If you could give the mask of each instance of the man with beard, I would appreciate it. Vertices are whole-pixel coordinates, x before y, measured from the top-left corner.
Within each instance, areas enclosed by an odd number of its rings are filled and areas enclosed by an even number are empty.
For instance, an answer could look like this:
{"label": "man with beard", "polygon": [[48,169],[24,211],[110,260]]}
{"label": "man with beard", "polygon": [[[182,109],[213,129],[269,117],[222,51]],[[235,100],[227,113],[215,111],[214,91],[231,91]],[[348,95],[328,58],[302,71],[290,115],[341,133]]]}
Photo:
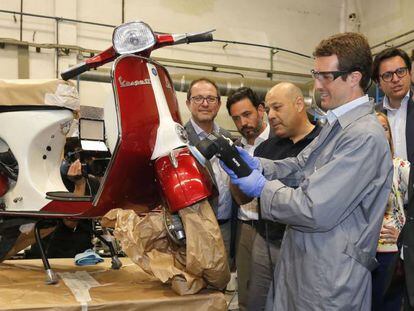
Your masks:
{"label": "man with beard", "polygon": [[[265,140],[269,138],[270,129],[264,118],[265,112],[264,107],[253,90],[247,87],[241,87],[230,94],[227,101],[226,107],[238,130],[242,136],[241,143],[244,149],[252,156],[256,147]],[[252,246],[256,233],[256,227],[258,218],[257,203],[257,198],[252,201],[241,205],[238,211],[238,218],[236,244],[236,259],[239,309],[243,311],[246,310],[248,296],[247,293],[249,282],[252,250]],[[239,196],[235,193],[234,197],[237,200]],[[243,202],[238,201],[239,204]]]}

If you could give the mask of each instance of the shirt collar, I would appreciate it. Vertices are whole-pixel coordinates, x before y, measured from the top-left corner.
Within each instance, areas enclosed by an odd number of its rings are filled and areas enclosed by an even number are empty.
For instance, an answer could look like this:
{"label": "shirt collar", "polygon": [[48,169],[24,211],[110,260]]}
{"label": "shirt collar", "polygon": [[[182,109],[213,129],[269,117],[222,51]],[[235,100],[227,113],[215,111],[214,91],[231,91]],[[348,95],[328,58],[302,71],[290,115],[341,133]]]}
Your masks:
{"label": "shirt collar", "polygon": [[357,107],[369,101],[368,95],[364,95],[352,101],[342,105],[332,110],[328,110],[327,115],[327,119],[329,124],[331,125],[335,121],[348,112]]}
{"label": "shirt collar", "polygon": [[[191,118],[190,117],[190,121],[196,133],[199,138],[203,138],[207,137],[209,133],[207,133]],[[219,133],[219,127],[214,121],[213,124],[213,132]]]}
{"label": "shirt collar", "polygon": [[[270,125],[269,127],[267,123],[264,125],[266,126],[262,133],[254,140],[253,146],[256,146],[265,140],[267,140],[269,137],[270,129]],[[249,145],[245,137],[242,137],[240,141],[242,145],[247,146],[245,145]]]}
{"label": "shirt collar", "polygon": [[[388,96],[384,96],[383,105],[384,109],[388,110],[389,111],[397,110],[400,108],[395,108],[391,107],[389,101]],[[410,95],[410,91],[407,92],[407,93],[401,101],[401,105],[400,107],[408,103]]]}

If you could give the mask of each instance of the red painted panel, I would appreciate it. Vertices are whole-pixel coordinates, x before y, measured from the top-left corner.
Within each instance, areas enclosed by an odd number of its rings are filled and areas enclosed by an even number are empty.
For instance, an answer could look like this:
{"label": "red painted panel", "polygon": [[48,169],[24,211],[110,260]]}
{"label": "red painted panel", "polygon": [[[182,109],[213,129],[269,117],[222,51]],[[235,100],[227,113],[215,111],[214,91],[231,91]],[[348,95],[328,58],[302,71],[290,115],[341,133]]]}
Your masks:
{"label": "red painted panel", "polygon": [[212,188],[212,184],[204,169],[189,152],[188,148],[183,148],[176,152],[177,167],[173,166],[168,156],[162,157],[156,160],[155,165],[160,186],[165,197],[170,210],[174,212],[191,205],[211,195]]}
{"label": "red painted panel", "polygon": [[[41,211],[59,212],[82,213],[81,217],[98,217],[103,215],[113,208],[128,208],[132,205],[140,204],[152,207],[161,203],[160,193],[165,194],[172,210],[176,210],[190,205],[210,195],[211,185],[209,179],[204,176],[202,169],[186,149],[180,153],[178,160],[180,166],[176,169],[168,165],[168,157],[162,158],[164,160],[157,161],[157,176],[155,176],[154,163],[150,159],[154,148],[159,120],[157,107],[147,67],[147,59],[130,55],[118,58],[113,74],[113,83],[120,121],[121,138],[105,180],[105,184],[96,206],[92,206],[91,202],[51,202]],[[171,80],[164,67],[156,64],[160,79],[173,119],[181,124],[177,101]],[[159,182],[155,182],[158,176]]]}
{"label": "red painted panel", "polygon": [[157,108],[145,60],[131,55],[119,59],[115,67],[113,84],[117,91],[116,95],[119,106],[119,111],[121,119],[121,127],[122,131],[120,144],[111,169],[107,177],[105,187],[98,202],[98,207],[103,205],[105,209],[118,208],[131,204],[156,205],[159,201],[158,190],[155,181],[154,171],[150,160],[156,139],[156,133],[159,121]]}
{"label": "red painted panel", "polygon": [[8,191],[9,187],[8,178],[1,173],[0,174],[0,197],[2,196]]}
{"label": "red painted panel", "polygon": [[83,214],[90,211],[93,207],[92,202],[81,202],[61,201],[52,201],[46,205],[41,211],[42,212],[62,213],[63,214]]}

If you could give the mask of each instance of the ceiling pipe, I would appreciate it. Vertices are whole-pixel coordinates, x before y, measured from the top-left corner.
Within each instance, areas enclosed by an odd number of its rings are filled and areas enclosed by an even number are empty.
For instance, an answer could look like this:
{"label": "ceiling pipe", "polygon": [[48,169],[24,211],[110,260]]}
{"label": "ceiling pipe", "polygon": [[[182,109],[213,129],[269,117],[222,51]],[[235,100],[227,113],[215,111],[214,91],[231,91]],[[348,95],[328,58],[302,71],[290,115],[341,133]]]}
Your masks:
{"label": "ceiling pipe", "polygon": [[[310,79],[304,83],[300,83],[296,82],[295,77],[286,76],[286,78],[282,80],[276,80],[252,79],[239,77],[233,78],[223,77],[219,77],[208,75],[201,75],[182,73],[174,73],[170,74],[175,90],[181,92],[187,92],[192,81],[203,77],[213,80],[217,85],[220,91],[220,94],[224,96],[228,96],[230,92],[240,87],[246,86],[252,88],[260,98],[264,98],[267,91],[279,82],[292,82],[300,88],[305,96],[311,96],[311,92],[313,84],[312,80]],[[78,80],[108,83],[112,81],[109,73],[91,71],[81,74]]]}
{"label": "ceiling pipe", "polygon": [[[235,78],[230,78],[182,73],[174,73],[170,74],[175,91],[180,92],[187,92],[192,81],[202,77],[210,79],[216,83],[222,96],[228,96],[230,92],[244,86],[249,87],[258,95],[259,99],[263,101],[267,92],[275,85],[281,82],[291,82],[300,88],[304,96],[305,103],[308,108],[308,112],[312,115],[316,115],[320,116],[325,114],[318,106],[316,103],[321,101],[318,96],[315,102],[313,94],[313,80],[309,79],[305,82],[299,83],[295,80],[295,76],[291,77],[287,76],[284,80],[276,80],[252,79],[239,77]],[[109,72],[90,71],[80,75],[77,80],[84,81],[111,83],[111,78]]]}
{"label": "ceiling pipe", "polygon": [[170,75],[173,81],[175,90],[182,92],[187,92],[190,85],[192,81],[204,77],[209,78],[215,82],[220,90],[220,94],[224,96],[229,96],[230,92],[235,90],[241,87],[249,87],[255,91],[259,98],[264,98],[268,90],[278,83],[283,82],[292,82],[300,88],[306,97],[310,94],[311,79],[306,83],[300,83],[294,82],[294,79],[287,77],[283,80],[272,80],[256,79],[233,77],[225,77],[205,76],[192,74],[182,73],[175,73]]}

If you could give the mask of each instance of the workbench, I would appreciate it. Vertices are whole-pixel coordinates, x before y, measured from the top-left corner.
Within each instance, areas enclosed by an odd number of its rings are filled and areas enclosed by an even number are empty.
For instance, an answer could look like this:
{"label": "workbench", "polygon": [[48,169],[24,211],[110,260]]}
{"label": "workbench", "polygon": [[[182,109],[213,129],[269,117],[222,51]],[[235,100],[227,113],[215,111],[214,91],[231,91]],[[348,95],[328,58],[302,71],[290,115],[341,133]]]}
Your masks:
{"label": "workbench", "polygon": [[187,310],[205,310],[214,311],[227,310],[226,302],[223,293],[210,289],[206,289],[197,294],[184,296],[177,295],[168,284],[163,284],[150,276],[127,258],[122,258],[123,265],[120,270],[110,270],[110,257],[103,262],[92,266],[76,266],[73,259],[50,259],[50,263],[54,271],[59,274],[59,283],[55,285],[45,285],[45,274],[41,260],[10,260],[0,263],[0,310],[61,310],[65,311],[84,310],[154,310],[158,311]]}

